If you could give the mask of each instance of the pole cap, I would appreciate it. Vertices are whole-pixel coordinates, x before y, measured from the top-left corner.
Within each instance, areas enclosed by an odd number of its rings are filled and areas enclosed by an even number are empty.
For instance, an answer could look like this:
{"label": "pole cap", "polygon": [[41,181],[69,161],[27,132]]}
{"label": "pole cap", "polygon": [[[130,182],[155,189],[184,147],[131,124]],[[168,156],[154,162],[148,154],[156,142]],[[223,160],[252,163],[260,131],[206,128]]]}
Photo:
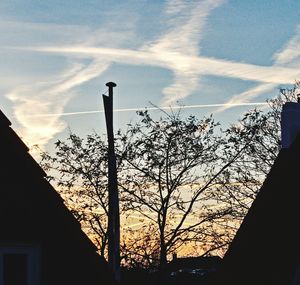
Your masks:
{"label": "pole cap", "polygon": [[113,82],[110,82],[106,83],[106,86],[109,87],[116,87],[117,85],[117,84]]}

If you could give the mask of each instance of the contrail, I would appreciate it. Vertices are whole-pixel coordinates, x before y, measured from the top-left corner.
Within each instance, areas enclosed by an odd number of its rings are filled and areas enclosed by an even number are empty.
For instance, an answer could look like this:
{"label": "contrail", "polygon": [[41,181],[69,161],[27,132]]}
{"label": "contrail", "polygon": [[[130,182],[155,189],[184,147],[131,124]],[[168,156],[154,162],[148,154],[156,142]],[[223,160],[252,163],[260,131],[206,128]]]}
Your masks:
{"label": "contrail", "polygon": [[[145,110],[166,110],[183,109],[202,108],[223,107],[227,107],[248,106],[253,106],[268,105],[268,103],[266,102],[254,102],[252,103],[231,103],[209,104],[193,105],[177,106],[173,106],[151,107],[129,108],[118,109],[114,109],[114,112],[127,112]],[[60,113],[44,114],[40,114],[28,115],[25,117],[42,117],[63,116],[69,116],[82,115],[100,113],[104,113],[104,109],[100,110],[83,111],[71,112]]]}

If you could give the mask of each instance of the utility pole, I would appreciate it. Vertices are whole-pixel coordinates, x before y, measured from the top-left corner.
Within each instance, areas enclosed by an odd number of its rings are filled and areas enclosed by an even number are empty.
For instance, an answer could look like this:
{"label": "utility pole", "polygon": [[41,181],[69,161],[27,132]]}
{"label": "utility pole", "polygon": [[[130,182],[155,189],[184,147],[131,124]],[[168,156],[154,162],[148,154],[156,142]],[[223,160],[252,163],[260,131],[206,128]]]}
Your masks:
{"label": "utility pole", "polygon": [[108,88],[108,96],[103,95],[103,99],[106,122],[107,133],[108,141],[108,180],[109,202],[108,225],[108,264],[113,273],[116,281],[120,284],[120,228],[119,205],[118,189],[117,180],[116,157],[115,153],[114,144],[113,121],[113,88],[117,86],[114,82],[109,82],[105,84]]}

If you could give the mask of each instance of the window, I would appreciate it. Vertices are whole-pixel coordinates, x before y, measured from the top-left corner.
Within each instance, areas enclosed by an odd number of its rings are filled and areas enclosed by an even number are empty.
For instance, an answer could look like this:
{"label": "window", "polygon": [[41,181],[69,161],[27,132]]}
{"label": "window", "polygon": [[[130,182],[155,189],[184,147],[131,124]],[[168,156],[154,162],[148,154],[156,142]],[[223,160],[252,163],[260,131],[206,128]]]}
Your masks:
{"label": "window", "polygon": [[38,285],[39,270],[38,257],[38,248],[31,246],[0,246],[0,285]]}

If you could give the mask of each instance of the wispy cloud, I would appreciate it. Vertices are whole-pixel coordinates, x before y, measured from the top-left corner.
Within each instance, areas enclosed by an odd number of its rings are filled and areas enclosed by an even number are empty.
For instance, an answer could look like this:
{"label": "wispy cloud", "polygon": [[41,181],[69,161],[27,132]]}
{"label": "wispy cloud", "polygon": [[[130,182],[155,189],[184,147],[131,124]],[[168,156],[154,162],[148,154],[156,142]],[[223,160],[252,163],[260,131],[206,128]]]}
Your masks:
{"label": "wispy cloud", "polygon": [[[72,44],[72,46],[61,45],[57,46],[39,47],[35,45],[26,50],[63,54],[68,57],[75,58],[80,58],[87,56],[93,60],[102,59],[110,56],[111,60],[115,60],[129,64],[145,64],[154,65],[169,69],[174,72],[174,83],[164,89],[162,92],[165,96],[161,105],[170,105],[178,100],[186,97],[192,93],[197,88],[203,62],[199,62],[198,57],[200,50],[199,42],[204,37],[204,28],[208,17],[212,10],[224,3],[224,0],[203,0],[201,1],[170,1],[166,2],[165,17],[166,31],[158,39],[146,44],[138,50],[129,50],[118,48],[111,48],[107,47],[101,42],[96,42],[94,36],[87,40],[82,44]],[[117,47],[115,39],[113,42],[114,47]]]}
{"label": "wispy cloud", "polygon": [[253,88],[247,90],[243,92],[232,96],[223,106],[219,106],[215,112],[215,113],[219,113],[231,108],[237,104],[241,102],[245,102],[250,104],[250,100],[254,99],[258,96],[262,94],[266,93],[274,89],[278,84],[270,83],[262,83],[264,84],[260,84]]}
{"label": "wispy cloud", "polygon": [[[174,75],[173,82],[162,90],[164,96],[161,103],[162,108],[175,104],[177,100],[185,98],[194,92],[199,86],[202,76],[210,75],[255,81],[259,83],[256,87],[235,95],[225,104],[212,104],[211,107],[220,107],[219,111],[240,104],[246,104],[261,94],[271,90],[279,84],[287,84],[291,83],[300,76],[300,62],[299,58],[300,28],[296,30],[296,35],[278,52],[274,56],[274,66],[261,66],[222,59],[203,57],[201,53],[201,41],[205,35],[207,22],[212,12],[226,2],[222,0],[207,0],[195,1],[169,0],[166,4],[164,14],[165,28],[159,36],[150,42],[140,44],[140,46],[127,44],[134,39],[134,25],[127,24],[119,30],[109,29],[107,25],[94,29],[82,26],[5,22],[0,29],[3,33],[2,50],[35,52],[45,55],[60,55],[68,64],[65,70],[52,77],[52,81],[23,85],[13,89],[6,95],[14,104],[14,112],[16,118],[22,127],[21,133],[28,141],[44,145],[59,132],[65,128],[65,124],[60,118],[65,115],[64,108],[76,92],[75,88],[101,75],[114,62],[123,63],[131,65],[147,65],[160,67],[172,71]],[[21,41],[23,37],[18,37],[8,45],[6,40],[10,31],[21,35],[25,33],[30,40],[30,45]],[[42,113],[50,116],[40,116]]]}
{"label": "wispy cloud", "polygon": [[[248,106],[256,106],[267,105],[267,103],[265,102],[254,102],[250,103],[240,102],[238,103],[230,103],[208,104],[186,105],[181,106],[157,107],[148,107],[130,108],[114,109],[113,111],[118,113],[119,112],[130,112],[144,110],[168,110],[183,109],[204,108],[226,107]],[[43,113],[27,115],[27,117],[35,118],[46,117],[71,116],[82,115],[86,115],[100,113],[104,113],[104,110],[92,110],[90,111],[77,111],[73,112],[53,113]]]}
{"label": "wispy cloud", "polygon": [[174,16],[182,11],[186,6],[186,1],[182,0],[175,0],[171,1],[168,1],[168,2],[166,6],[166,14],[168,14],[172,16]]}
{"label": "wispy cloud", "polygon": [[[281,68],[287,69],[294,69],[295,73],[288,76],[289,80],[288,79],[286,83],[282,78],[282,82],[275,83],[264,83],[260,84],[255,87],[245,91],[239,94],[233,95],[227,102],[225,102],[229,104],[218,108],[216,112],[221,112],[227,109],[231,108],[231,104],[242,102],[240,101],[247,102],[256,98],[260,95],[271,91],[279,85],[277,84],[292,83],[300,76],[300,73],[298,71],[300,67],[300,24],[296,29],[295,35],[284,45],[282,49],[274,54],[274,64],[270,67],[276,71]],[[280,76],[285,76],[280,72],[279,72]]]}
{"label": "wispy cloud", "polygon": [[[268,67],[198,56],[186,55],[179,53],[161,53],[152,49],[144,50],[136,50],[116,48],[103,48],[80,46],[53,47],[49,46],[47,47],[36,47],[22,48],[22,51],[27,50],[53,54],[61,54],[76,60],[84,58],[92,59],[92,63],[87,67],[75,63],[70,76],[62,75],[59,76],[60,80],[54,84],[43,85],[43,91],[38,91],[31,89],[25,93],[23,90],[16,90],[8,96],[15,104],[15,116],[22,125],[24,137],[28,138],[32,141],[41,145],[45,145],[51,138],[64,129],[65,125],[59,118],[63,112],[63,108],[74,94],[69,91],[73,88],[86,82],[100,75],[109,67],[111,60],[129,64],[142,65],[140,64],[154,65],[173,70],[175,73],[175,80],[173,84],[164,89],[166,96],[161,106],[173,105],[174,101],[187,96],[193,92],[198,84],[199,76],[208,74],[256,81],[264,83],[254,88],[232,97],[226,104],[214,105],[214,107],[219,107],[219,112],[240,104],[242,105],[260,94],[270,91],[279,84],[291,83],[298,77],[300,73],[298,69],[276,65]],[[28,111],[49,114],[58,114],[52,120],[38,120],[28,117]],[[57,101],[58,96],[61,99]],[[27,115],[26,119],[23,114]],[[35,96],[31,96],[34,92]]]}
{"label": "wispy cloud", "polygon": [[113,48],[101,48],[93,47],[71,46],[59,47],[53,46],[46,47],[30,47],[22,48],[23,51],[27,50],[41,52],[45,53],[62,54],[68,57],[73,57],[98,58],[98,59],[110,57],[110,60],[133,65],[142,65],[144,64],[157,66],[173,70],[180,69],[181,71],[185,70],[188,76],[190,72],[197,75],[212,75],[262,82],[280,84],[288,84],[294,81],[299,76],[300,71],[294,67],[270,66],[260,66],[252,64],[236,62],[227,60],[197,56],[189,56],[178,53],[173,53],[163,54],[149,51]]}
{"label": "wispy cloud", "polygon": [[287,42],[281,50],[275,53],[273,57],[275,60],[275,64],[278,65],[285,65],[289,64],[289,66],[294,65],[295,61],[297,62],[297,66],[299,65],[300,55],[300,25],[296,28],[296,32],[294,36]]}
{"label": "wispy cloud", "polygon": [[98,76],[108,68],[109,64],[104,61],[95,61],[86,67],[77,63],[58,76],[57,80],[52,82],[36,83],[32,85],[17,87],[5,96],[14,103],[13,108],[15,117],[21,126],[20,133],[28,142],[40,145],[42,147],[52,138],[66,127],[65,123],[61,121],[59,115],[49,117],[36,117],[33,115],[41,113],[50,113],[59,114],[63,112],[65,106],[74,95],[74,93],[70,92],[73,88],[86,82]]}
{"label": "wispy cloud", "polygon": [[[198,69],[195,69],[192,61],[188,60],[188,57],[195,57],[199,56],[200,48],[199,44],[204,35],[204,30],[208,17],[213,10],[225,2],[222,0],[206,0],[202,1],[194,1],[190,2],[182,1],[167,1],[166,13],[168,17],[167,21],[170,25],[169,29],[162,37],[145,47],[145,50],[147,50],[154,54],[158,55],[162,58],[174,59],[168,62],[167,67],[174,72],[174,83],[164,89],[162,92],[165,96],[162,102],[162,105],[169,105],[174,104],[177,100],[182,99],[190,95],[193,91],[197,89],[199,80],[199,73]],[[187,56],[186,60],[179,60],[181,59],[179,55],[183,55]]]}
{"label": "wispy cloud", "polygon": [[[79,55],[75,57],[62,58],[65,63],[63,72],[58,69],[49,70],[42,75],[38,75],[39,80],[27,80],[27,83],[18,84],[18,80],[14,79],[6,88],[11,87],[9,92],[3,95],[11,101],[14,114],[14,118],[18,121],[19,125],[18,133],[24,138],[28,145],[37,144],[42,148],[57,134],[65,129],[66,123],[60,117],[60,115],[43,117],[33,116],[40,113],[48,113],[59,114],[64,112],[64,108],[73,97],[76,96],[76,88],[89,81],[99,76],[110,66],[111,62],[104,57],[91,58],[87,60]],[[86,26],[72,25],[64,25],[22,22],[6,21],[1,21],[0,30],[3,34],[0,38],[0,45],[3,52],[19,52],[18,48],[7,47],[9,42],[17,47],[24,47],[24,39],[29,40],[33,47],[44,45],[55,42],[58,46],[63,46],[67,44],[74,45],[79,45],[83,47],[97,44],[105,47],[109,39],[117,47],[132,36],[132,31],[125,32],[121,27],[121,31],[110,31],[104,26],[98,29],[92,29]],[[14,33],[17,37],[12,39],[9,35]]]}

